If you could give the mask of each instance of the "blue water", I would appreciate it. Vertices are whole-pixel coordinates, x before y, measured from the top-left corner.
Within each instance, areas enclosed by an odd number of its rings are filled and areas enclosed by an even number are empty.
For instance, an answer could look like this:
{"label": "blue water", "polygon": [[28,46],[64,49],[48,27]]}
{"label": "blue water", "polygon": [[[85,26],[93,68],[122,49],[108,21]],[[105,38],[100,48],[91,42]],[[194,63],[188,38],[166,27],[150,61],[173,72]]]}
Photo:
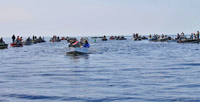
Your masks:
{"label": "blue water", "polygon": [[[172,101],[174,102],[178,101],[185,102],[196,102],[200,101],[200,44],[185,44],[161,42],[150,42],[146,40],[140,41],[132,41],[130,36],[127,40],[110,40],[103,42],[98,38],[95,44],[94,39],[90,39],[91,48],[89,49],[90,54],[74,56],[65,54],[64,47],[68,46],[68,42],[64,41],[55,43],[49,42],[31,45],[18,48],[8,47],[8,49],[0,50],[1,55],[0,60],[0,101],[5,102],[54,102],[58,101],[87,102],[107,102],[111,101],[116,102],[168,102]],[[4,39],[7,43],[11,43],[11,39]]]}

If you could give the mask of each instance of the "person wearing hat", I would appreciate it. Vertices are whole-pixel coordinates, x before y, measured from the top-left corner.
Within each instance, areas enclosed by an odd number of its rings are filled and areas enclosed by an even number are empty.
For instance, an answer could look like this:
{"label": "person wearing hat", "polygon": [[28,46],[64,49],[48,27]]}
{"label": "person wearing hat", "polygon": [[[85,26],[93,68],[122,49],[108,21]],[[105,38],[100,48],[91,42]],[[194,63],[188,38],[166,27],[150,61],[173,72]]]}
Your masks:
{"label": "person wearing hat", "polygon": [[3,40],[3,36],[2,38],[1,36],[0,43],[5,43]]}

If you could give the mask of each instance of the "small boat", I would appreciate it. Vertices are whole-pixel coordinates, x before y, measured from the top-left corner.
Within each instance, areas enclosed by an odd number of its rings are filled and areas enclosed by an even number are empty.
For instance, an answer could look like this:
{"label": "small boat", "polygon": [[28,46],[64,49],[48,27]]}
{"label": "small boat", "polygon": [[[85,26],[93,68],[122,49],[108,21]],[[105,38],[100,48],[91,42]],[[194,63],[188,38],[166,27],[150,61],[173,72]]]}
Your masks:
{"label": "small boat", "polygon": [[23,42],[23,45],[32,45],[32,42],[27,40]]}
{"label": "small boat", "polygon": [[177,41],[177,43],[199,43],[200,41],[200,39],[185,39]]}
{"label": "small boat", "polygon": [[0,45],[0,49],[4,49],[8,47],[8,44],[2,43]]}
{"label": "small boat", "polygon": [[67,55],[68,54],[88,54],[88,48],[84,47],[65,47],[64,49]]}
{"label": "small boat", "polygon": [[148,38],[149,41],[157,41],[159,39],[155,38]]}
{"label": "small boat", "polygon": [[140,39],[148,39],[148,38],[144,36]]}
{"label": "small boat", "polygon": [[38,44],[36,43],[39,41],[35,40],[31,42],[34,44]]}
{"label": "small boat", "polygon": [[37,42],[38,43],[46,42],[46,41],[42,39],[38,39]]}
{"label": "small boat", "polygon": [[104,38],[102,37],[98,37],[94,36],[96,37],[91,37],[91,39]]}
{"label": "small boat", "polygon": [[115,40],[115,38],[113,37],[108,38],[111,40]]}
{"label": "small boat", "polygon": [[168,40],[168,38],[159,38],[158,41],[162,41],[163,42]]}
{"label": "small boat", "polygon": [[42,42],[46,42],[43,38],[41,41]]}
{"label": "small boat", "polygon": [[73,40],[77,38],[72,37],[68,37],[67,40],[68,44],[70,41],[75,41]]}
{"label": "small boat", "polygon": [[53,42],[60,42],[62,40],[58,39],[51,39],[48,41]]}
{"label": "small boat", "polygon": [[116,38],[116,40],[126,40],[126,38]]}
{"label": "small boat", "polygon": [[107,39],[102,39],[102,41],[107,41]]}
{"label": "small boat", "polygon": [[23,44],[21,43],[11,43],[10,46],[15,47],[23,47]]}
{"label": "small boat", "polygon": [[91,39],[97,39],[99,37],[91,37]]}
{"label": "small boat", "polygon": [[180,40],[178,39],[170,38],[172,39],[166,41],[169,43],[172,42],[176,42]]}
{"label": "small boat", "polygon": [[137,41],[141,41],[141,38],[134,38],[133,36],[132,40]]}

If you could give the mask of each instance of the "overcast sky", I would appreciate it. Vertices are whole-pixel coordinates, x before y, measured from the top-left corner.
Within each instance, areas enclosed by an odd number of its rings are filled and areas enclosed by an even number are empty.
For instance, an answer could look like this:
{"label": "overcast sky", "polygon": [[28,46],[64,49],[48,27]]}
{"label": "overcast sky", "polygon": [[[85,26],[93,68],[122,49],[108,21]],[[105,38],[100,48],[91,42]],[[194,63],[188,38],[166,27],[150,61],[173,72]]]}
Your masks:
{"label": "overcast sky", "polygon": [[155,33],[160,34],[174,34],[182,32],[189,33],[195,32],[200,29],[200,12],[200,0],[0,0],[0,35],[4,37],[9,37],[13,34],[23,36],[30,36],[34,35],[49,36],[55,35],[64,36],[86,36],[109,35],[132,35],[132,33],[139,33],[143,35],[151,34]]}

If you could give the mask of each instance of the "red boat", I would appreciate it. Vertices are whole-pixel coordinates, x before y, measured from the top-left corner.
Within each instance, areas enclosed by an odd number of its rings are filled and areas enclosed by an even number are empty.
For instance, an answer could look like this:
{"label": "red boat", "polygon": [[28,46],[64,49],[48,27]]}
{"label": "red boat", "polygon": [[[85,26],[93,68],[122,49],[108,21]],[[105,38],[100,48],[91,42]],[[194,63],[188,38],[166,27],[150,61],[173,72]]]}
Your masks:
{"label": "red boat", "polygon": [[10,46],[15,47],[23,47],[23,44],[21,43],[11,43]]}
{"label": "red boat", "polygon": [[112,40],[116,39],[113,37],[108,38],[111,40]]}

